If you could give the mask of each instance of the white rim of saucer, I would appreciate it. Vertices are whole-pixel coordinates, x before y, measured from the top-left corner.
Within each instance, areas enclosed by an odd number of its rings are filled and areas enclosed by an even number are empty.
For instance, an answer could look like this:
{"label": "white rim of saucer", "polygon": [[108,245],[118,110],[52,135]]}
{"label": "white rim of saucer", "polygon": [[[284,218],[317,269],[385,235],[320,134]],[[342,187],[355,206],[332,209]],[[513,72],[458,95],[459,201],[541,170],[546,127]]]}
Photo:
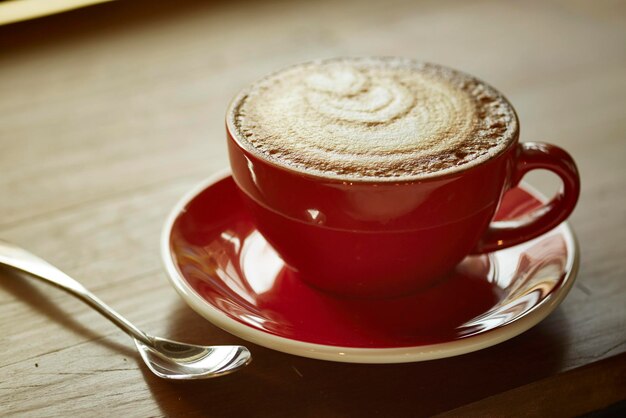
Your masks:
{"label": "white rim of saucer", "polygon": [[[448,342],[426,345],[391,348],[363,348],[347,347],[310,343],[278,336],[250,327],[231,318],[201,297],[186,281],[176,266],[170,246],[170,238],[173,224],[188,203],[208,187],[218,181],[230,176],[230,169],[222,169],[193,188],[178,201],[167,217],[161,235],[161,255],[169,280],[179,294],[191,308],[207,320],[225,331],[252,343],[282,352],[299,356],[322,360],[350,363],[382,364],[415,362],[445,358],[477,351],[506,341],[528,330],[546,318],[563,300],[571,288],[577,275],[579,266],[579,246],[575,235],[568,222],[563,222],[552,231],[560,231],[565,241],[568,254],[565,268],[566,274],[559,289],[533,307],[527,312],[511,322],[475,335]],[[542,194],[522,181],[523,189],[542,202],[547,200]]]}

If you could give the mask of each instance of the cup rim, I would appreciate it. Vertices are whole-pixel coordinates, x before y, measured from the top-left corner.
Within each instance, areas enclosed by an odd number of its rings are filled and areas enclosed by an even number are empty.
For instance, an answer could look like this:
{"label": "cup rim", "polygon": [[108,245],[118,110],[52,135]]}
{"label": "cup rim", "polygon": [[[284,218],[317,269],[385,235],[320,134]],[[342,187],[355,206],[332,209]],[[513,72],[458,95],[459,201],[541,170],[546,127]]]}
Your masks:
{"label": "cup rim", "polygon": [[[371,56],[369,57],[340,57],[312,60],[307,61],[279,69],[255,81],[241,90],[230,102],[227,108],[225,116],[227,135],[243,152],[272,167],[305,178],[319,182],[335,184],[402,184],[444,179],[464,174],[466,172],[484,165],[507,153],[519,141],[520,127],[519,118],[516,110],[509,100],[497,89],[488,83],[477,77],[459,70],[440,64],[408,58]],[[509,137],[505,139],[507,143],[486,159],[477,163],[473,162],[458,167],[454,167],[430,173],[424,173],[398,177],[363,177],[363,178],[338,175],[329,176],[280,163],[269,158],[241,138],[234,121],[235,109],[247,95],[255,84],[263,80],[294,67],[304,65],[337,61],[346,59],[355,60],[383,60],[387,59],[402,60],[410,64],[416,65],[420,64],[431,65],[455,72],[466,77],[476,80],[493,91],[502,98],[512,111],[514,128]]]}

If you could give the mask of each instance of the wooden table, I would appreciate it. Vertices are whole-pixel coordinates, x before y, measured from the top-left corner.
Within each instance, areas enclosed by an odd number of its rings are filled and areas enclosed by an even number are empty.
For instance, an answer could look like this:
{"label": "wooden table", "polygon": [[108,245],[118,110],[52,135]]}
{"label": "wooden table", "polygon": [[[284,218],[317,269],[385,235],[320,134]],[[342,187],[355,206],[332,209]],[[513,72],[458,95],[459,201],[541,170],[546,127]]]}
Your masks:
{"label": "wooden table", "polygon": [[[626,11],[623,2],[407,1],[380,2],[176,2],[115,2],[66,14],[0,28],[0,237],[28,248],[74,276],[143,329],[158,335],[198,343],[242,343],[194,314],[170,287],[160,262],[159,235],[166,214],[183,192],[227,164],[222,118],[229,99],[243,86],[274,69],[313,58],[343,55],[395,55],[415,57],[463,69],[495,84],[515,104],[522,122],[522,140],[545,140],[567,148],[578,162],[583,181],[582,197],[571,220],[583,250],[578,282],[562,305],[537,327],[509,341],[483,351],[445,360],[399,365],[350,365],[303,359],[249,344],[256,361],[242,372],[212,381],[175,383],[159,380],[144,368],[129,339],[92,310],[59,291],[5,272],[0,273],[0,415],[24,416],[162,416],[419,416],[447,412],[458,415],[513,413],[574,415],[606,407],[626,398],[626,276],[624,243],[626,226]],[[550,176],[534,175],[529,181],[550,194],[558,183]]]}

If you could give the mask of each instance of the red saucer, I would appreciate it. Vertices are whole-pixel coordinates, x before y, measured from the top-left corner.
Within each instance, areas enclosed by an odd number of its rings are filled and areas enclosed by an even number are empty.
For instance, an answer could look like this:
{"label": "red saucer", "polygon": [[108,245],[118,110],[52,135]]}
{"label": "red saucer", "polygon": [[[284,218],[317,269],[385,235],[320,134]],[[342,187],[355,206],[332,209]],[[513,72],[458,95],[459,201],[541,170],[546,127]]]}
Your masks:
{"label": "red saucer", "polygon": [[[454,274],[430,289],[400,298],[377,300],[365,300],[342,298],[322,292],[305,284],[288,268],[255,228],[243,206],[232,178],[226,174],[213,179],[185,197],[174,210],[165,227],[163,238],[163,256],[172,282],[183,298],[200,314],[229,332],[261,345],[298,355],[340,361],[367,362],[391,362],[414,361],[460,354],[498,343],[522,332],[539,322],[560,303],[573,283],[577,264],[577,249],[572,230],[565,223],[544,236],[519,246],[487,255],[469,257],[460,264]],[[517,188],[507,193],[497,215],[497,220],[509,220],[523,215],[540,205],[540,200],[524,189]]]}

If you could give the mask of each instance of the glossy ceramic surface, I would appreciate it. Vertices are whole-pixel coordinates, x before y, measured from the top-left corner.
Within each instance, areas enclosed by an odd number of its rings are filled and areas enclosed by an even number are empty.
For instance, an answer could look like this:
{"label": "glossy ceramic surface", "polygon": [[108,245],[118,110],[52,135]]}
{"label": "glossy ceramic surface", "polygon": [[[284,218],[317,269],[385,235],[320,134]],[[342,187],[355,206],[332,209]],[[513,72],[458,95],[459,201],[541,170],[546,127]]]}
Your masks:
{"label": "glossy ceramic surface", "polygon": [[[365,297],[396,296],[408,294],[432,286],[439,277],[448,273],[469,254],[481,254],[513,246],[540,236],[562,223],[576,206],[580,188],[578,171],[572,157],[564,150],[551,144],[530,142],[518,143],[517,133],[509,145],[499,154],[482,163],[449,173],[437,173],[401,179],[358,180],[319,176],[280,166],[258,152],[254,152],[237,135],[228,118],[227,123],[227,141],[233,179],[242,192],[242,200],[252,216],[256,227],[289,266],[300,272],[300,278],[316,287],[341,295]],[[560,177],[563,186],[553,199],[537,206],[525,217],[515,222],[491,222],[505,192],[516,186],[525,174],[533,169],[546,169]]]}
{"label": "glossy ceramic surface", "polygon": [[[418,361],[445,357],[473,351],[504,341],[530,328],[548,315],[565,297],[575,278],[578,260],[575,238],[568,224],[562,224],[552,231],[534,240],[489,254],[467,257],[451,275],[425,290],[403,297],[371,300],[343,298],[317,290],[300,280],[297,273],[289,269],[254,226],[231,177],[226,173],[213,178],[184,197],[174,209],[164,229],[162,247],[164,261],[173,285],[191,307],[211,322],[231,333],[254,343],[288,353],[314,358],[346,362],[383,363]],[[524,188],[515,188],[507,193],[498,211],[497,220],[510,220],[527,214],[543,204]]]}

